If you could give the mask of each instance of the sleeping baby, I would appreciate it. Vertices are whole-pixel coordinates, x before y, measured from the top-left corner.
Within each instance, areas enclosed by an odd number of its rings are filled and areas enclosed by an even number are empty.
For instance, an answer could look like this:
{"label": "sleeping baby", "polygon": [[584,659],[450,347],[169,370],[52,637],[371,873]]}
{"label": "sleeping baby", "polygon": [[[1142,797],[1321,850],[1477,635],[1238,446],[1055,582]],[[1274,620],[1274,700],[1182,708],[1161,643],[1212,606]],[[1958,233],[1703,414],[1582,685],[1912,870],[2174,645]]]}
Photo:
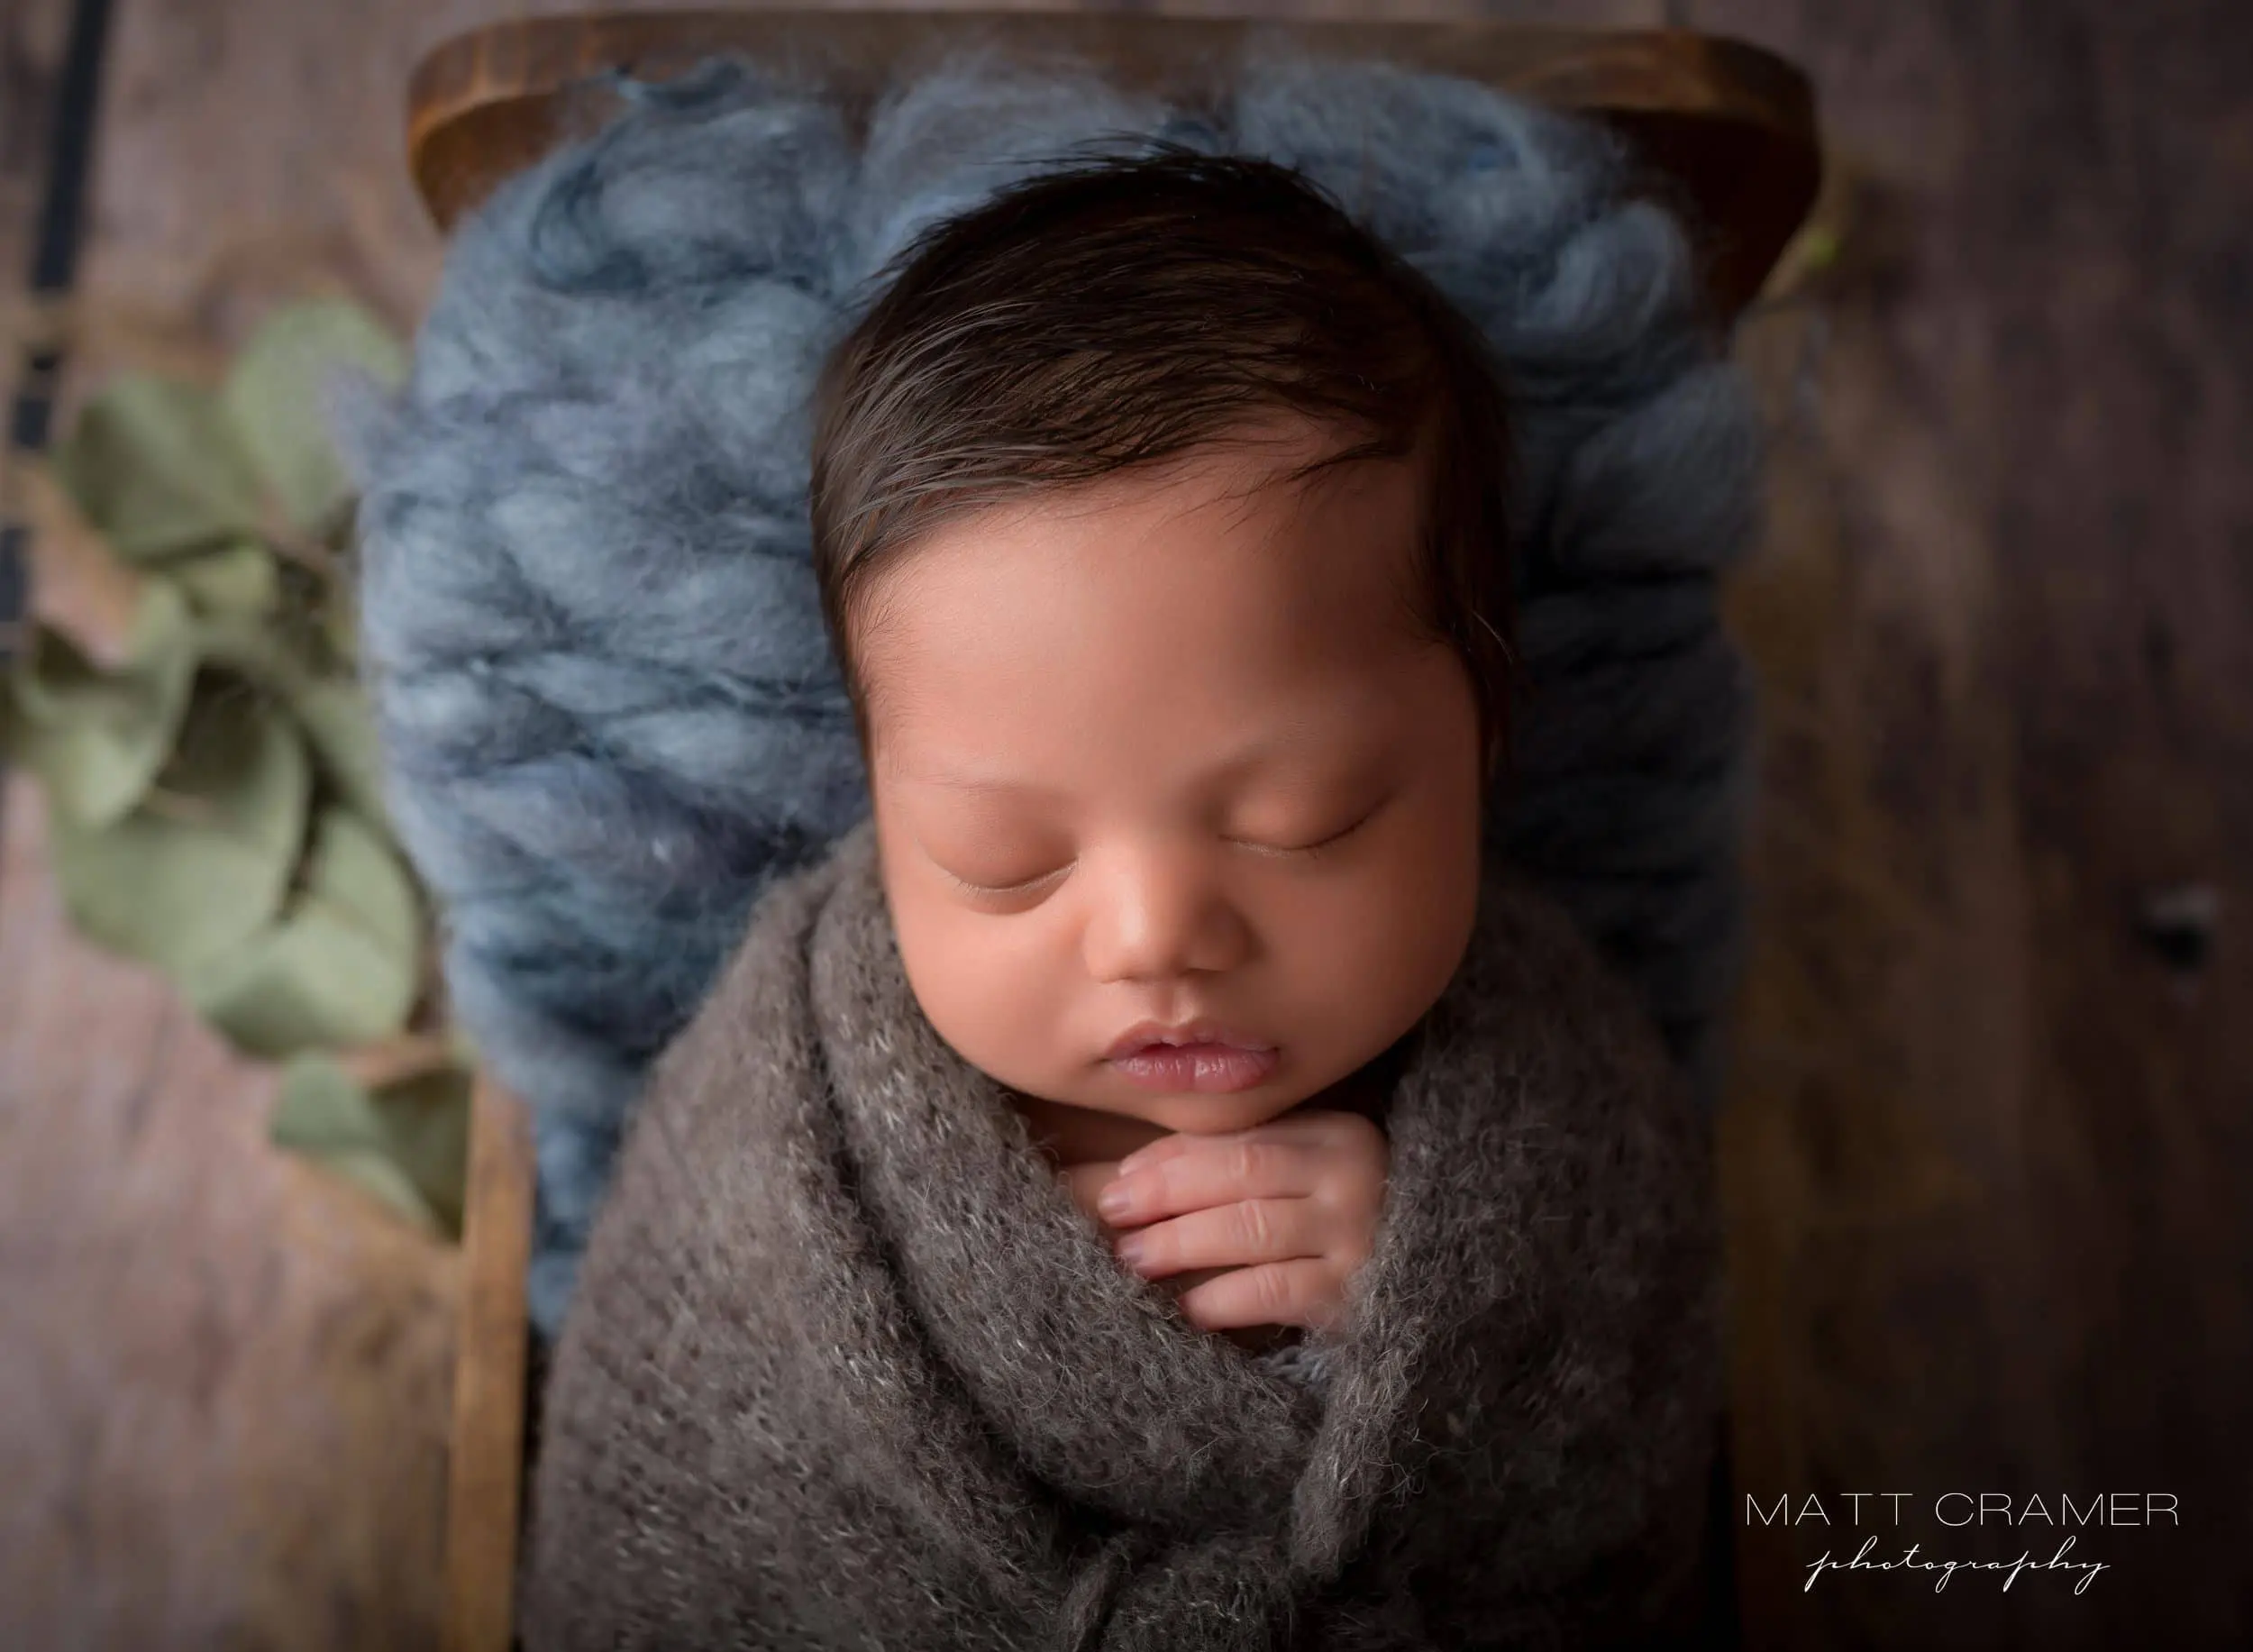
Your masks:
{"label": "sleeping baby", "polygon": [[1714,1226],[1701,1127],[1646,1015],[1563,913],[1482,843],[1510,766],[1512,669],[1508,392],[1479,330],[1325,195],[1282,165],[1159,148],[1044,170],[928,229],[827,359],[815,407],[814,570],[867,765],[871,814],[824,858],[771,889],[703,1009],[657,1065],[595,1228],[547,1394],[524,1597],[528,1647],[1353,1649],[1675,1644],[1692,1620],[1718,1403]]}

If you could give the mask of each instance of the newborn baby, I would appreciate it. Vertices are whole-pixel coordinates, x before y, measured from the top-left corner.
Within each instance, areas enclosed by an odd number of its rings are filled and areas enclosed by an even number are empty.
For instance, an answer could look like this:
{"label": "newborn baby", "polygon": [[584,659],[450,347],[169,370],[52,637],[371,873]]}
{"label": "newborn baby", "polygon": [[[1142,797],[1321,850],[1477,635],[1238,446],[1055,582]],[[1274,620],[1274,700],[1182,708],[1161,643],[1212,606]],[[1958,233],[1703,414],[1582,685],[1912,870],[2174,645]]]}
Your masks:
{"label": "newborn baby", "polygon": [[1234,1649],[1601,1643],[1678,1624],[1697,1539],[1715,1402],[1705,1169],[1694,1124],[1648,1026],[1564,918],[1482,853],[1482,809],[1509,748],[1505,398],[1478,332],[1327,199],[1276,165],[1167,152],[1044,173],[928,232],[831,357],[816,402],[814,570],[866,757],[873,813],[825,863],[772,890],[707,1005],[662,1061],[622,1155],[556,1358],[529,1555],[527,1645]]}
{"label": "newborn baby", "polygon": [[856,664],[871,703],[871,789],[885,890],[916,995],[947,1043],[1008,1087],[1095,1218],[1123,1233],[1119,1253],[1146,1277],[1190,1281],[1180,1301],[1193,1322],[1218,1331],[1327,1325],[1371,1242],[1385,1179],[1381,1096],[1363,1074],[1437,999],[1468,942],[1479,878],[1480,726],[1463,661],[1402,603],[1424,575],[1422,461],[1378,458],[1288,487],[1269,479],[1343,445],[1329,427],[1300,418],[1225,433],[1171,464],[958,519],[930,534],[872,593],[881,617],[855,634]]}
{"label": "newborn baby", "polygon": [[835,360],[816,452],[816,560],[862,728],[886,891],[916,996],[950,1045],[1009,1088],[1079,1196],[1145,1277],[1172,1279],[1194,1322],[1240,1337],[1329,1323],[1370,1241],[1384,1187],[1382,1078],[1368,1072],[1439,996],[1468,943],[1480,872],[1480,799],[1507,707],[1499,647],[1510,589],[1498,526],[1507,437],[1474,331],[1282,169],[1181,159],[1057,179],[968,219],[924,253]]}

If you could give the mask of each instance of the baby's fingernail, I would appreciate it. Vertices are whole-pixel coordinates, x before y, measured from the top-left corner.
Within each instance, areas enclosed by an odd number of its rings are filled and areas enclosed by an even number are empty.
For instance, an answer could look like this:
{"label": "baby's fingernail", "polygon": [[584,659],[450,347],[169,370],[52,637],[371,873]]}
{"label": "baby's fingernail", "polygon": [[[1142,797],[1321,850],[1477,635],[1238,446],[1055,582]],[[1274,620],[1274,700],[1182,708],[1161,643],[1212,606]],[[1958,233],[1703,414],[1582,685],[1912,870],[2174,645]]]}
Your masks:
{"label": "baby's fingernail", "polygon": [[1125,1214],[1132,1205],[1131,1191],[1115,1181],[1101,1192],[1097,1201],[1099,1211],[1105,1216],[1115,1217]]}
{"label": "baby's fingernail", "polygon": [[1116,1254],[1120,1260],[1129,1266],[1137,1266],[1143,1261],[1144,1245],[1139,1235],[1126,1236],[1117,1243]]}

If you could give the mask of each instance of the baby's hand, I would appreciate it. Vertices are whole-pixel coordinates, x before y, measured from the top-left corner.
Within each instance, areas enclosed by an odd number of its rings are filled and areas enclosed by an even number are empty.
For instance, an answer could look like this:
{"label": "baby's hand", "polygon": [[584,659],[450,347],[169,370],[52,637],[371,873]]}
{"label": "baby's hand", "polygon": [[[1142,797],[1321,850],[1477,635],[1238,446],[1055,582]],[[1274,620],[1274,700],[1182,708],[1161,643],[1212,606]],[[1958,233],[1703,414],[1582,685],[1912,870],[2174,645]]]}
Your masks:
{"label": "baby's hand", "polygon": [[1389,1145],[1380,1127],[1357,1113],[1310,1109],[1251,1129],[1218,1136],[1172,1134],[1127,1155],[1096,1202],[1100,1218],[1113,1228],[1132,1229],[1115,1241],[1117,1255],[1146,1279],[1160,1279],[1189,1270],[1226,1270],[1181,1293],[1179,1305],[1192,1323],[1214,1331],[1269,1325],[1327,1329],[1342,1314],[1346,1282],[1371,1255],[1389,1172]]}

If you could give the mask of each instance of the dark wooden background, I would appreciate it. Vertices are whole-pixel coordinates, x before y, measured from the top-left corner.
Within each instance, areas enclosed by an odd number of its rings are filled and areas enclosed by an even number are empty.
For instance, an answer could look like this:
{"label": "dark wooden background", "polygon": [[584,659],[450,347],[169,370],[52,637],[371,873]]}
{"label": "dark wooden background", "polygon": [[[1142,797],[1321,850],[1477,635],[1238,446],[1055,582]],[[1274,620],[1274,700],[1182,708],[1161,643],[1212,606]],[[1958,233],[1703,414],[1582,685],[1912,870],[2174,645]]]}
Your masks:
{"label": "dark wooden background", "polygon": [[[1761,1501],[1822,1495],[1838,1525],[1738,1533],[1747,1641],[1756,1647],[2253,1646],[2253,10],[2239,0],[1601,0],[1487,8],[1532,21],[1683,25],[1745,36],[1794,58],[1820,89],[1846,255],[1824,278],[1747,321],[1740,342],[1775,430],[1772,528],[1730,598],[1763,680],[1765,780],[1751,851],[1759,936],[1721,1135],[1731,1238],[1738,1477]],[[228,1057],[149,980],[68,938],[42,872],[36,798],[10,788],[0,908],[0,1643],[28,1647],[392,1647],[429,1641],[435,1610],[454,1259],[262,1145],[268,1081]],[[404,83],[417,53],[454,29],[529,10],[481,0],[119,0],[105,96],[86,289],[148,324],[96,337],[76,362],[81,384],[169,328],[181,355],[234,339],[278,296],[333,283],[409,326],[439,268],[398,154]],[[2073,1556],[2109,1565],[2080,1596],[2059,1576],[1864,1573],[1801,1587],[1822,1552],[1970,1559],[2054,1552],[2054,1528],[1942,1528],[1929,1511],[1949,1492],[2173,1493],[2180,1528],[2081,1530]],[[0,13],[0,285],[20,281],[63,3],[12,0]],[[1911,1492],[1901,1529],[1845,1526],[1853,1491]],[[2217,920],[2149,936],[2139,915],[2168,900]],[[1411,14],[1410,7],[1329,5],[1301,13]]]}

